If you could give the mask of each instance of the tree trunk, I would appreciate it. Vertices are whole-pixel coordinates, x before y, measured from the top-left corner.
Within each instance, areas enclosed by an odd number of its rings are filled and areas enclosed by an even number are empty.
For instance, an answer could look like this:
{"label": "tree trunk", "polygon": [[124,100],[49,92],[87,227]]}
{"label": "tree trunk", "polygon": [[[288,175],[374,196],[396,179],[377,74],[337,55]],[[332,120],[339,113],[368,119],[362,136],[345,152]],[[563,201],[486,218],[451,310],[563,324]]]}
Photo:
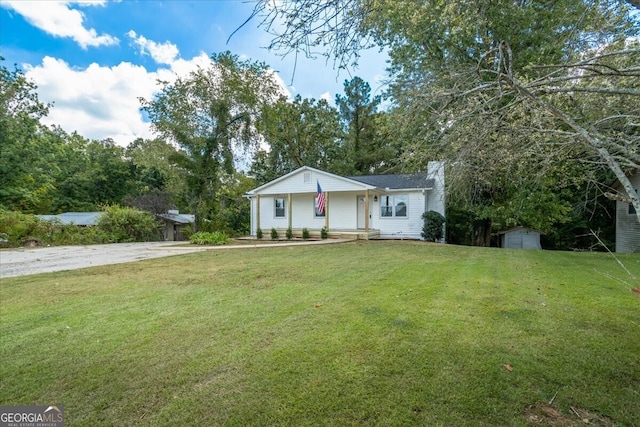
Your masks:
{"label": "tree trunk", "polygon": [[490,246],[490,242],[491,234],[492,223],[491,219],[483,219],[481,220],[474,221],[473,228],[474,229],[473,244],[475,246],[479,246],[486,247]]}

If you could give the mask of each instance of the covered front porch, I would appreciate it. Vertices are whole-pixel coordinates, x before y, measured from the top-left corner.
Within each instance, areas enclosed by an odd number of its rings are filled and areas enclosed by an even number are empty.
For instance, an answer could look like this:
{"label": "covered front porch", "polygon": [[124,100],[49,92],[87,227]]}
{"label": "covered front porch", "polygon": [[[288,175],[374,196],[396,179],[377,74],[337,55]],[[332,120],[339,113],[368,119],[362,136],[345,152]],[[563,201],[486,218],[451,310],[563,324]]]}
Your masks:
{"label": "covered front porch", "polygon": [[374,208],[374,199],[378,199],[376,191],[365,189],[358,191],[344,191],[324,192],[324,210],[319,213],[317,203],[317,194],[308,192],[279,194],[257,194],[252,199],[253,208],[252,213],[252,235],[256,235],[257,230],[261,230],[266,239],[269,235],[271,229],[275,229],[280,237],[285,237],[287,230],[291,230],[294,237],[299,238],[303,236],[303,230],[307,230],[310,238],[322,238],[322,229],[326,230],[328,238],[341,238],[369,240],[380,237],[381,233],[379,229],[372,226],[372,212]]}

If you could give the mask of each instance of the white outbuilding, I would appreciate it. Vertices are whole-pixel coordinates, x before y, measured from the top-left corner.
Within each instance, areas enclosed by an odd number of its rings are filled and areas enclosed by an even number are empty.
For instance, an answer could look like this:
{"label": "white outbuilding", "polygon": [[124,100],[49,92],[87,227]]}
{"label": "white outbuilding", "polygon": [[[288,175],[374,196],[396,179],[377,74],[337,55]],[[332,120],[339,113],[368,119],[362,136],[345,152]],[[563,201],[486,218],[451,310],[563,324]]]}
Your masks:
{"label": "white outbuilding", "polygon": [[540,231],[535,230],[524,227],[516,227],[511,229],[499,232],[500,247],[504,248],[523,249],[533,249],[540,250],[542,249],[540,241]]}

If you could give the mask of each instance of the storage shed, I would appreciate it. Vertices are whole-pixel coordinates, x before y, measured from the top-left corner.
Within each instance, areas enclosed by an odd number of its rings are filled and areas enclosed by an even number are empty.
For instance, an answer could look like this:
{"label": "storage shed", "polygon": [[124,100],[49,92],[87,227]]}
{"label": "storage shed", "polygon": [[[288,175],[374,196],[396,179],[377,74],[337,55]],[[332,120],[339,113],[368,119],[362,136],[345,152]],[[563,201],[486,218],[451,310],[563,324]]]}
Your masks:
{"label": "storage shed", "polygon": [[500,247],[504,248],[527,249],[532,249],[541,250],[542,248],[540,242],[540,233],[539,231],[523,227],[516,227],[511,229],[499,232]]}
{"label": "storage shed", "polygon": [[156,216],[164,222],[163,231],[163,236],[165,241],[182,241],[187,240],[187,237],[184,232],[188,229],[193,230],[193,225],[195,222],[195,215],[191,214],[180,214],[177,209],[171,209],[165,214],[159,214]]}

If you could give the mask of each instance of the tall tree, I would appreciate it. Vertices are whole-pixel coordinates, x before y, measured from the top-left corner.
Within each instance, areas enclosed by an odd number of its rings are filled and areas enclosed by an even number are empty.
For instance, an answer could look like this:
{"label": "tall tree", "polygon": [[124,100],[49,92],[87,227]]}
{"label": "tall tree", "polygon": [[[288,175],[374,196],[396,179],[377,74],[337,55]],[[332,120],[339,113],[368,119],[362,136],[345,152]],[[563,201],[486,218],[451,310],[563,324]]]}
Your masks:
{"label": "tall tree", "polygon": [[227,52],[213,55],[211,64],[206,68],[200,68],[184,78],[177,78],[174,83],[160,82],[164,88],[151,100],[141,99],[142,107],[148,114],[156,132],[168,141],[174,142],[182,148],[177,162],[188,172],[189,201],[199,224],[215,215],[219,205],[216,201],[221,185],[220,178],[223,172],[230,174],[234,168],[234,151],[245,149],[257,143],[256,121],[260,118],[264,105],[277,99],[280,90],[273,77],[273,72],[263,63],[243,61],[236,55]]}
{"label": "tall tree", "polygon": [[258,183],[266,182],[302,166],[309,166],[330,171],[335,171],[336,163],[343,159],[342,140],[343,134],[340,126],[338,113],[336,109],[330,106],[326,100],[304,99],[298,95],[291,101],[283,97],[278,102],[267,108],[262,123],[262,131],[265,141],[268,145],[268,150],[259,150],[256,154],[251,173],[255,176]]}
{"label": "tall tree", "polygon": [[385,139],[379,138],[376,119],[380,114],[377,110],[381,102],[381,95],[371,97],[371,90],[370,85],[359,77],[344,81],[344,95],[336,94],[336,103],[339,109],[346,136],[345,140],[346,160],[353,168],[348,174],[364,175],[376,172],[384,162],[387,156],[381,143]]}
{"label": "tall tree", "polygon": [[36,85],[25,77],[22,71],[18,69],[11,71],[2,65],[0,69],[0,207],[32,213],[43,213],[47,210],[54,184],[49,172],[56,166],[52,161],[51,152],[55,151],[55,139],[45,137],[46,129],[39,121],[48,114],[50,105],[45,105],[39,101],[36,91]]}

